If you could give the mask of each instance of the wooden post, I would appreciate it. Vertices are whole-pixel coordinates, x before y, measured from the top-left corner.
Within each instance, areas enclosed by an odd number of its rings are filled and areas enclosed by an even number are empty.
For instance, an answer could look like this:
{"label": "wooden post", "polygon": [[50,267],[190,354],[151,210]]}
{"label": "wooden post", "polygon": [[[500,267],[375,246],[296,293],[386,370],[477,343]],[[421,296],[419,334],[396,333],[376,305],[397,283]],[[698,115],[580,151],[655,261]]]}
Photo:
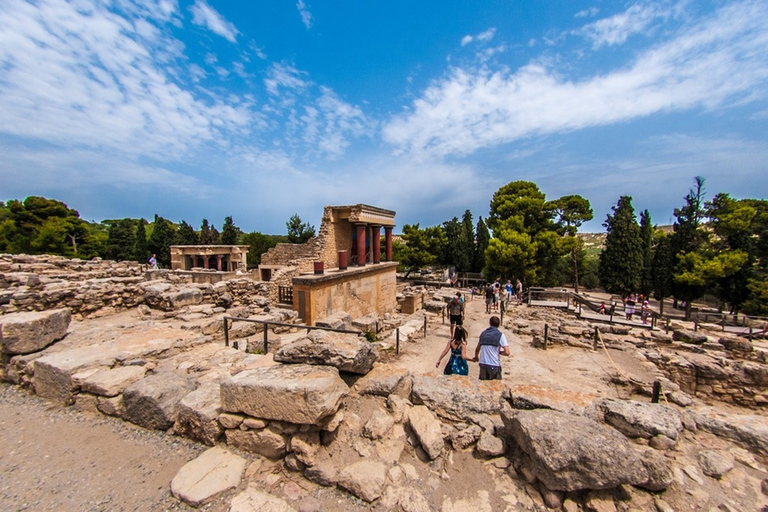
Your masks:
{"label": "wooden post", "polygon": [[547,350],[548,338],[548,333],[549,327],[548,329],[548,324],[545,324],[544,331],[544,349]]}
{"label": "wooden post", "polygon": [[397,328],[396,331],[396,354],[399,355],[400,353],[400,335],[399,328]]}
{"label": "wooden post", "polygon": [[268,327],[268,323],[264,323],[263,342],[263,350],[264,354],[268,354],[268,331],[269,331]]}
{"label": "wooden post", "polygon": [[659,403],[659,399],[661,388],[661,383],[658,381],[654,381],[653,385],[652,398],[652,403]]}
{"label": "wooden post", "polygon": [[751,344],[752,341],[752,337],[753,329],[751,325],[749,328],[749,330],[748,339]]}
{"label": "wooden post", "polygon": [[722,330],[725,331],[726,321],[726,316],[723,312],[722,317]]}
{"label": "wooden post", "polygon": [[597,326],[595,326],[594,331],[594,347],[592,348],[596,349],[598,348],[599,336],[599,330]]}
{"label": "wooden post", "polygon": [[228,324],[228,320],[225,316],[224,321],[224,334],[225,346],[229,347],[229,339]]}
{"label": "wooden post", "polygon": [[665,333],[667,334],[669,333],[670,325],[670,320],[668,317],[666,320],[665,331]]}
{"label": "wooden post", "polygon": [[233,348],[237,350],[239,350],[239,345],[237,340],[234,340],[232,344]]}
{"label": "wooden post", "polygon": [[697,332],[698,330],[698,316],[695,320],[694,318],[694,332]]}
{"label": "wooden post", "polygon": [[427,335],[427,318],[428,317],[424,316],[424,328],[423,326],[424,334],[425,339]]}

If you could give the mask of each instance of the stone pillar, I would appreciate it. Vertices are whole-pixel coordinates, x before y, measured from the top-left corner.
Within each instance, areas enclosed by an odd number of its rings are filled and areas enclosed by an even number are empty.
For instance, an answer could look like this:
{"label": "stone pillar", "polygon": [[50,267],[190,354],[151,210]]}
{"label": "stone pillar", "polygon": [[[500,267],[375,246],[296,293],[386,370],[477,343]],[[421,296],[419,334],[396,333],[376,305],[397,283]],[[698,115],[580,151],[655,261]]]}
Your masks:
{"label": "stone pillar", "polygon": [[392,261],[393,257],[392,252],[392,233],[393,227],[388,226],[384,228],[385,232],[385,241],[386,261]]}
{"label": "stone pillar", "polygon": [[366,244],[367,224],[356,224],[357,232],[357,246],[358,266],[365,266],[366,260]]}
{"label": "stone pillar", "polygon": [[217,269],[218,271],[222,271],[222,255],[217,255]]}
{"label": "stone pillar", "polygon": [[380,245],[380,226],[371,226],[371,244],[372,260],[374,264],[380,263],[380,254],[381,250]]}
{"label": "stone pillar", "polygon": [[209,260],[208,256],[203,256],[203,268],[208,269],[209,267]]}

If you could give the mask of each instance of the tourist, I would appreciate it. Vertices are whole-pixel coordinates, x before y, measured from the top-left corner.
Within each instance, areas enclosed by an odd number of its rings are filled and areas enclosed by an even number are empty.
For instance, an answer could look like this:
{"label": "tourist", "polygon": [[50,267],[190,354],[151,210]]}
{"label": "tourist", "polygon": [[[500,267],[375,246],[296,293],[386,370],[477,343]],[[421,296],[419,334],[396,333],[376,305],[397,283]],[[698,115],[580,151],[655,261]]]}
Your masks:
{"label": "tourist", "polygon": [[497,277],[493,285],[494,292],[493,299],[493,309],[498,311],[499,305],[499,299],[501,290],[500,277]]}
{"label": "tourist", "polygon": [[604,302],[601,302],[598,313],[601,314],[606,314],[606,307]]}
{"label": "tourist", "polygon": [[505,286],[505,290],[506,300],[507,302],[511,302],[514,291],[514,288],[512,284],[511,280],[508,280]]}
{"label": "tourist", "polygon": [[466,353],[467,341],[467,331],[460,325],[455,328],[455,337],[449,341],[436,363],[435,367],[438,368],[444,356],[450,352],[450,357],[444,369],[444,374],[449,375],[453,374],[460,375],[468,375],[468,366],[467,362],[473,359],[468,358]]}
{"label": "tourist", "polygon": [[498,329],[500,322],[499,317],[493,315],[489,321],[490,326],[481,333],[477,347],[475,351],[475,357],[471,360],[479,362],[480,369],[479,374],[480,380],[500,380],[502,377],[502,370],[500,360],[500,355],[510,356],[510,352],[507,340],[503,333]]}
{"label": "tourist", "polygon": [[450,320],[450,336],[453,340],[456,326],[462,326],[465,313],[465,304],[461,292],[456,292],[456,294],[447,306]]}
{"label": "tourist", "polygon": [[642,323],[647,325],[648,321],[647,320],[651,313],[649,305],[649,304],[648,300],[644,301],[642,306],[641,315]]}
{"label": "tourist", "polygon": [[523,298],[523,287],[522,283],[520,279],[516,279],[516,289],[517,303],[518,305],[522,304]]}
{"label": "tourist", "polygon": [[625,299],[625,307],[626,319],[631,321],[634,313],[635,307],[635,294],[632,294]]}
{"label": "tourist", "polygon": [[153,255],[149,258],[148,263],[151,269],[156,270],[158,269],[158,265],[156,257],[156,254],[151,254]]}
{"label": "tourist", "polygon": [[493,305],[494,290],[493,285],[489,283],[486,287],[485,290],[486,313],[489,314],[491,313],[492,303]]}

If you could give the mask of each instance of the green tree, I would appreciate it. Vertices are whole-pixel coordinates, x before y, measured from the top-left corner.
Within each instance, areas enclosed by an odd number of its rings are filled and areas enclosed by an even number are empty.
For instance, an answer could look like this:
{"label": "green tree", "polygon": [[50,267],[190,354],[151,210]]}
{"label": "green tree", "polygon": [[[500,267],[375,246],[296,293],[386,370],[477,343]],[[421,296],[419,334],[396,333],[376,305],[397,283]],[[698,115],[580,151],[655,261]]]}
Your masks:
{"label": "green tree", "polygon": [[458,245],[457,271],[462,272],[468,272],[472,270],[475,253],[475,238],[473,220],[470,210],[466,210],[462,217],[461,230],[459,234]]}
{"label": "green tree", "polygon": [[474,272],[482,272],[485,266],[485,253],[488,247],[490,240],[490,233],[488,228],[482,217],[479,217],[478,220],[475,233],[475,247],[473,259],[472,270]]}
{"label": "green tree", "polygon": [[446,266],[454,266],[458,271],[460,254],[460,234],[462,230],[462,225],[456,216],[454,218],[443,223],[442,228],[445,234],[446,242],[443,246],[441,253],[438,258],[439,263]]}
{"label": "green tree", "polygon": [[441,253],[446,242],[445,231],[439,226],[431,227],[420,229],[418,224],[410,225],[404,224],[402,238],[405,243],[397,244],[396,259],[406,270],[406,278],[413,271],[436,263]]}
{"label": "green tree", "polygon": [[653,289],[653,279],[652,275],[653,259],[653,228],[650,215],[647,209],[640,213],[640,237],[642,245],[642,252],[643,268],[640,281],[640,291],[645,297],[649,297]]}
{"label": "green tree", "polygon": [[664,299],[672,295],[673,289],[673,276],[676,259],[672,246],[672,235],[667,235],[661,232],[654,246],[651,269],[651,274],[654,296],[659,302],[659,313],[663,316]]}
{"label": "green tree", "polygon": [[579,291],[579,261],[578,254],[583,248],[582,240],[576,237],[579,227],[585,222],[593,219],[593,212],[589,201],[579,195],[568,195],[551,202],[549,208],[554,211],[555,216],[557,223],[563,231],[566,237],[564,248],[569,252],[573,268],[572,282],[576,293]]}
{"label": "green tree", "polygon": [[208,220],[203,218],[200,235],[200,241],[201,245],[220,245],[220,235],[218,231],[213,224],[209,225]]}
{"label": "green tree", "polygon": [[281,235],[275,235],[263,234],[259,232],[251,232],[242,236],[242,243],[249,246],[249,251],[247,257],[247,263],[249,268],[257,267],[261,262],[261,256],[271,248],[276,246],[279,243],[287,243],[287,236]]}
{"label": "green tree", "polygon": [[298,214],[294,214],[286,223],[287,233],[289,243],[302,244],[307,242],[311,238],[315,236],[315,226],[303,222]]}
{"label": "green tree", "polygon": [[135,243],[133,249],[133,259],[140,263],[144,263],[148,261],[150,254],[149,255],[148,243],[146,233],[146,221],[144,218],[136,219]]}
{"label": "green tree", "polygon": [[189,224],[185,221],[183,219],[178,226],[177,233],[177,243],[180,245],[200,245],[200,239],[199,235],[195,232],[194,228]]}
{"label": "green tree", "polygon": [[221,238],[221,243],[224,245],[235,245],[238,243],[238,239],[241,232],[234,224],[232,216],[226,216],[225,219],[222,231]]}
{"label": "green tree", "polygon": [[612,207],[613,214],[608,215],[603,225],[607,232],[604,251],[600,254],[598,269],[598,275],[601,285],[610,293],[615,293],[625,296],[637,290],[640,285],[643,267],[642,242],[640,236],[640,229],[636,220],[632,203],[632,198],[628,196],[621,196],[616,206]]}
{"label": "green tree", "polygon": [[[124,219],[108,220],[102,222],[109,226],[107,243],[105,249],[105,254],[108,259],[118,261],[135,260],[135,250],[137,243],[137,229],[135,219],[125,218]],[[144,258],[139,262],[146,262],[146,258]]]}
{"label": "green tree", "polygon": [[170,221],[155,214],[153,230],[148,241],[148,249],[151,254],[155,254],[159,265],[163,268],[170,268],[170,246],[175,244],[177,230],[175,225]]}

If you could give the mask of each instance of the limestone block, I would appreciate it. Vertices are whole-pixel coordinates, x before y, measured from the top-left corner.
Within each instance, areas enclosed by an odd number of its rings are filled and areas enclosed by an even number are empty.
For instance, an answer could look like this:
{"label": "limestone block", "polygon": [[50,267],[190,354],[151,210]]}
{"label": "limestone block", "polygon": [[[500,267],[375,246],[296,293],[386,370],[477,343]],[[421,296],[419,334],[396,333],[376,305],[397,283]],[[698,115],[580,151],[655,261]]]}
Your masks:
{"label": "limestone block", "polygon": [[348,393],[349,388],[339,376],[336,368],[325,366],[297,365],[279,365],[244,371],[221,383],[221,406],[225,412],[244,413],[255,417],[301,424],[318,424],[322,419],[335,413],[338,409],[342,397]]}
{"label": "limestone block", "polygon": [[627,436],[632,437],[640,437],[648,439],[660,434],[674,440],[683,429],[681,418],[678,411],[668,406],[661,404],[643,403],[634,401],[613,399],[608,398],[600,401],[598,407],[602,410],[605,421]]}
{"label": "limestone block", "polygon": [[150,429],[166,430],[172,426],[177,418],[180,402],[186,395],[195,389],[196,383],[190,378],[173,373],[161,373],[143,378],[130,385],[123,393],[123,418],[137,425]]}
{"label": "limestone block", "polygon": [[624,436],[614,429],[585,418],[556,411],[542,409],[523,411],[502,407],[502,417],[506,430],[520,449],[528,455],[530,471],[550,490],[571,491],[586,489],[608,489],[625,483],[636,485],[646,483],[650,477],[639,453],[632,448]]}
{"label": "limestone block", "polygon": [[298,433],[293,436],[290,441],[290,449],[300,462],[309,467],[316,465],[316,455],[321,446],[319,432],[315,431]]}
{"label": "limestone block", "polygon": [[238,448],[261,455],[270,459],[278,459],[284,457],[287,451],[287,446],[285,437],[281,434],[269,428],[261,430],[228,430],[225,432],[227,443]]}
{"label": "limestone block", "polygon": [[443,376],[425,375],[413,377],[412,400],[414,404],[426,405],[430,409],[440,416],[451,420],[462,421],[475,414],[498,414],[500,398],[508,387],[501,380],[491,381],[481,381],[460,376]]}
{"label": "limestone block", "polygon": [[198,507],[212,500],[222,493],[239,485],[244,470],[246,466],[246,460],[222,448],[216,447],[208,450],[182,467],[171,482],[171,490],[174,496],[194,507]]}
{"label": "limestone block", "polygon": [[480,457],[488,459],[500,456],[504,454],[506,450],[505,442],[500,438],[495,436],[490,432],[486,430],[480,435],[475,451]]}
{"label": "limestone block", "polygon": [[38,351],[61,339],[66,335],[71,319],[71,315],[69,309],[57,309],[48,311],[13,313],[0,316],[0,352],[7,354],[26,354]]}
{"label": "limestone block", "polygon": [[686,343],[699,345],[705,343],[708,339],[707,335],[701,333],[688,330],[684,329],[675,329],[673,333],[673,339],[676,341],[680,341]]}
{"label": "limestone block", "polygon": [[84,368],[102,366],[111,366],[114,360],[107,355],[104,355],[98,346],[90,346],[44,355],[34,361],[34,374],[32,380],[36,395],[68,404],[72,403],[74,394],[77,390],[79,385],[72,377],[76,373]]}
{"label": "limestone block", "polygon": [[343,488],[367,502],[372,502],[381,496],[386,479],[387,470],[387,466],[381,462],[369,460],[363,460],[345,467],[338,475],[337,485]]}
{"label": "limestone block", "polygon": [[84,379],[81,386],[83,391],[89,392],[99,396],[112,397],[119,395],[130,385],[134,382],[144,377],[146,370],[143,366],[123,366],[115,368],[100,370],[89,376]]}
{"label": "limestone block", "polygon": [[253,487],[249,487],[243,491],[232,499],[229,510],[229,512],[252,512],[256,511],[273,512],[296,512],[296,510],[284,500]]}
{"label": "limestone block", "polygon": [[394,424],[394,419],[385,411],[381,409],[378,409],[374,411],[369,420],[364,426],[363,431],[364,436],[374,440],[384,438]]}
{"label": "limestone block", "polygon": [[444,446],[441,423],[427,407],[420,405],[414,407],[409,411],[408,420],[411,427],[418,438],[422,447],[432,461],[442,453]]}
{"label": "limestone block", "polygon": [[716,451],[708,450],[701,450],[698,455],[700,466],[705,475],[718,479],[733,469],[734,465],[733,459]]}
{"label": "limestone block", "polygon": [[97,406],[98,410],[104,414],[110,416],[121,417],[123,409],[122,394],[114,397],[106,397],[100,396],[98,397]]}
{"label": "limestone block", "polygon": [[367,374],[372,368],[378,356],[372,345],[368,342],[354,334],[335,333],[322,331],[314,331],[306,337],[283,346],[274,353],[273,360],[285,363],[299,363],[317,365],[326,365],[335,367],[342,371],[360,374]]}
{"label": "limestone block", "polygon": [[189,305],[200,304],[203,300],[202,292],[197,288],[187,287],[175,292],[168,293],[163,296],[168,301],[172,308],[178,308]]}
{"label": "limestone block", "polygon": [[221,411],[220,404],[220,387],[218,382],[209,382],[184,397],[179,404],[178,413],[174,429],[176,433],[207,445],[212,446],[223,433],[223,429],[218,420]]}
{"label": "limestone block", "polygon": [[[410,371],[391,365],[383,365],[379,364],[374,366],[370,372],[355,383],[355,389],[361,394],[369,394],[387,397],[406,387],[410,388],[410,383],[407,384],[403,381],[410,380]],[[410,389],[408,389],[408,395],[410,395]]]}

